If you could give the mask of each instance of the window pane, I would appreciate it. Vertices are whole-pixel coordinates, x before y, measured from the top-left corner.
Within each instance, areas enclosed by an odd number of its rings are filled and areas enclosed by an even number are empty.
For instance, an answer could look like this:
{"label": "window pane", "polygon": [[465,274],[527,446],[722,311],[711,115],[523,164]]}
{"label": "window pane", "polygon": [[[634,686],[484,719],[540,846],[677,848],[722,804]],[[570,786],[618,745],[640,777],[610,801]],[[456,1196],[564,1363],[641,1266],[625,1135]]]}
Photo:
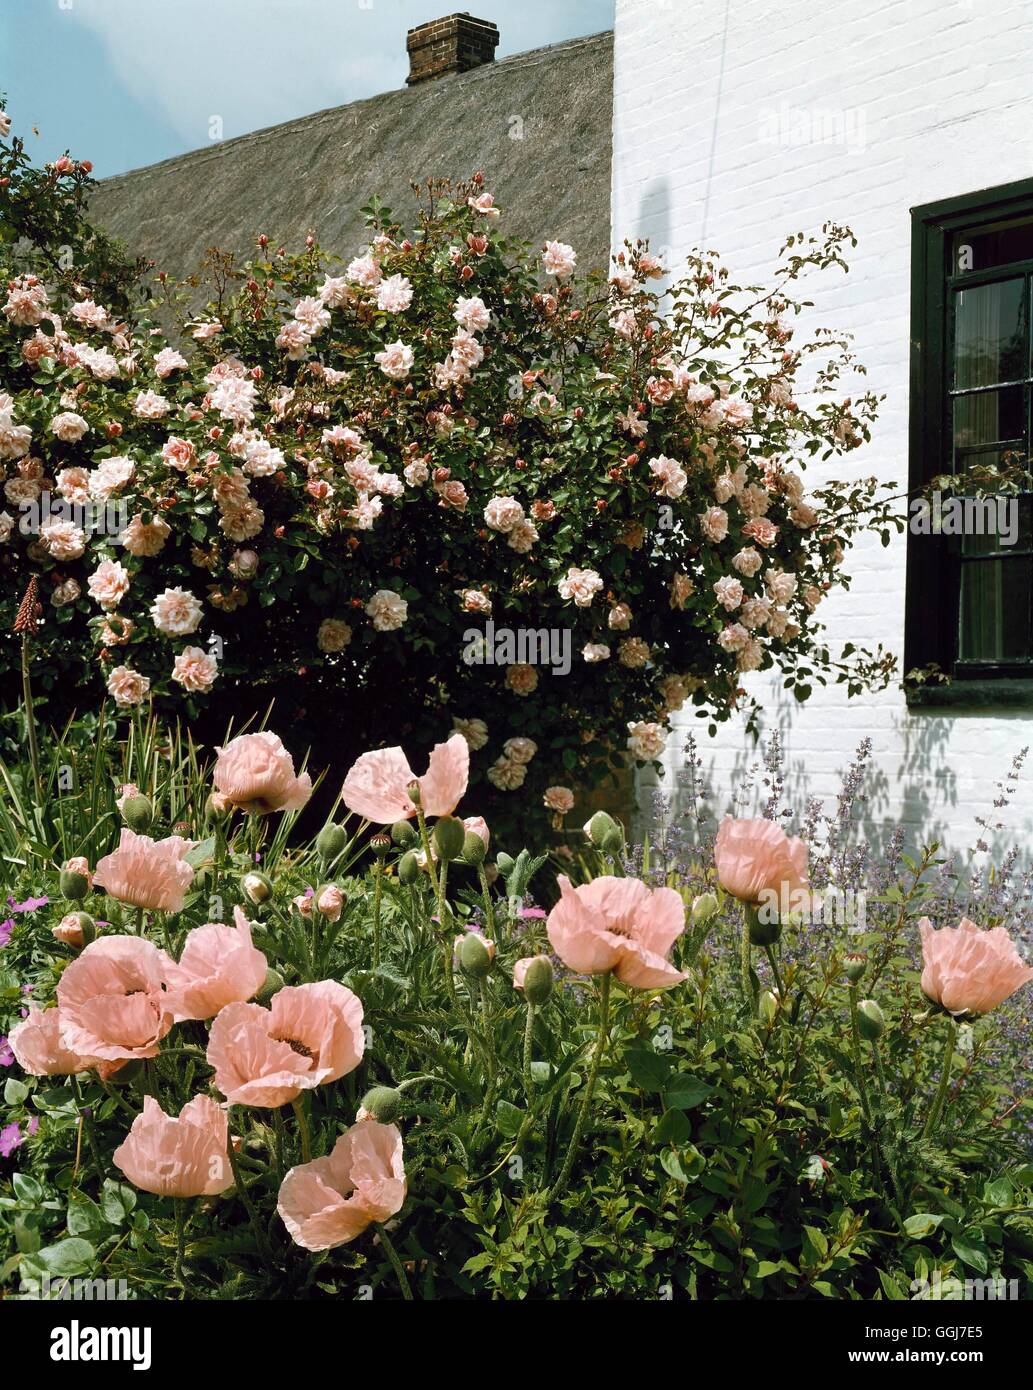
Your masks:
{"label": "window pane", "polygon": [[992,385],[1001,382],[1022,380],[1026,373],[1027,355],[1024,349],[1024,320],[1025,280],[1018,278],[955,292],[954,379],[956,388]]}
{"label": "window pane", "polygon": [[1002,441],[1024,441],[1026,432],[1025,417],[1025,395],[1023,386],[1015,386],[997,390],[956,397],[954,401],[954,443],[956,448]]}
{"label": "window pane", "polygon": [[983,270],[1020,261],[1033,260],[1033,218],[1010,223],[1001,223],[975,231],[955,232],[953,242],[953,263],[954,273]]}
{"label": "window pane", "polygon": [[959,659],[963,661],[1014,662],[1025,660],[1029,654],[1031,582],[1033,578],[1033,561],[1029,558],[1007,559],[963,562],[962,567],[961,600],[959,630]]}
{"label": "window pane", "polygon": [[958,500],[962,505],[957,512],[962,524],[962,552],[967,556],[1001,553],[1007,555],[1009,551],[1031,549],[1031,500],[1029,495],[1017,496],[1000,493],[995,496],[972,497]]}

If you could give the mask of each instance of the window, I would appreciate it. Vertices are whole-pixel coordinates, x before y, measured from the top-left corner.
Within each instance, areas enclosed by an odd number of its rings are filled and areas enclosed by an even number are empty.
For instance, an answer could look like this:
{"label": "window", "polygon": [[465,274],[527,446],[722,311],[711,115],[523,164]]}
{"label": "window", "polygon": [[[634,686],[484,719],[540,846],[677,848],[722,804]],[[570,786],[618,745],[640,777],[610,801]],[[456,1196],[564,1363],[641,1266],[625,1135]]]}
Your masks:
{"label": "window", "polygon": [[[909,486],[912,498],[929,495],[937,478],[944,478],[942,509],[932,497],[932,528],[912,526],[908,543],[905,669],[939,666],[957,688],[973,682],[999,681],[999,691],[1019,680],[1033,681],[1033,535],[1028,470],[1033,451],[1031,404],[1033,381],[1033,183],[1022,183],[913,210],[911,424]],[[1019,481],[1010,487],[994,481],[1003,477]]]}

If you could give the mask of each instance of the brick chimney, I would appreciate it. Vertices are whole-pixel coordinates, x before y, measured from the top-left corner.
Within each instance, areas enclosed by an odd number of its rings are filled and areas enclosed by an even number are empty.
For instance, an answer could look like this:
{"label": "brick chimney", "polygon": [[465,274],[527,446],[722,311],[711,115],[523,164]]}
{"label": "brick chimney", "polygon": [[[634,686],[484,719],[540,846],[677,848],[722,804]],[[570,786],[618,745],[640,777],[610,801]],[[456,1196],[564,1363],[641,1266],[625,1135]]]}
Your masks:
{"label": "brick chimney", "polygon": [[494,53],[499,41],[499,30],[494,23],[473,17],[466,11],[429,22],[407,31],[407,48],[410,58],[410,70],[406,85],[412,86],[447,75],[466,71],[494,61]]}

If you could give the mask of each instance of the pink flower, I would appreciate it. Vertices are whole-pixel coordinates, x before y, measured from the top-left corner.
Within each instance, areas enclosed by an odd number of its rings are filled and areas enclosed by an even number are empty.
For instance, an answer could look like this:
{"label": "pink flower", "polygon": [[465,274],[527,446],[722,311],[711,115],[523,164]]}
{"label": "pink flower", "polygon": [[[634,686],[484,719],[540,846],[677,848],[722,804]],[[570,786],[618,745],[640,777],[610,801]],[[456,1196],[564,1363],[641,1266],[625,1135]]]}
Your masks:
{"label": "pink flower", "polygon": [[573,249],[570,245],[556,241],[546,241],[542,257],[542,265],[546,273],[553,275],[560,280],[565,279],[572,275],[576,266],[577,256]]}
{"label": "pink flower", "polygon": [[156,597],[150,608],[150,614],[158,631],[166,636],[185,636],[195,632],[202,618],[202,606],[194,594],[179,587],[169,587]]}
{"label": "pink flower", "polygon": [[922,990],[926,997],[952,1014],[978,1015],[986,1013],[1002,1003],[1033,977],[1033,970],[1020,957],[1006,929],[1000,926],[984,931],[964,917],[957,927],[936,930],[927,917],[919,920],[923,955]]}
{"label": "pink flower", "polygon": [[120,708],[128,708],[140,704],[150,690],[150,680],[126,665],[119,665],[112,670],[109,676],[106,688]]}
{"label": "pink flower", "polygon": [[268,967],[265,955],[252,944],[251,925],[240,908],[234,907],[234,927],[212,922],[193,929],[188,934],[178,964],[170,960],[166,966],[169,1002],[177,1021],[212,1019],[226,1004],[247,1001],[261,989],[266,977]]}
{"label": "pink flower", "polygon": [[490,847],[490,831],[484,818],[479,816],[463,817],[463,824],[467,832],[477,834],[483,842],[486,850]]}
{"label": "pink flower", "polygon": [[119,562],[108,559],[101,562],[86,583],[91,597],[107,611],[116,607],[129,589],[129,573]]}
{"label": "pink flower", "polygon": [[701,528],[705,537],[712,542],[720,542],[726,537],[728,530],[728,516],[726,511],[718,506],[713,506],[700,515]]}
{"label": "pink flower", "polygon": [[745,903],[754,904],[773,894],[782,902],[787,896],[809,891],[807,872],[807,845],[797,837],[790,839],[779,825],[765,818],[741,819],[726,817],[720,825],[715,845],[715,861],[719,882],[727,893]]}
{"label": "pink flower", "polygon": [[313,790],[309,773],[296,775],[293,760],[278,737],[268,730],[259,733],[240,735],[219,751],[213,774],[214,786],[230,805],[258,814],[300,810],[308,801]]}
{"label": "pink flower", "polygon": [[178,1120],[168,1116],[152,1095],[144,1097],[143,1112],[135,1118],[128,1136],[114,1152],[111,1160],[137,1188],[154,1194],[181,1198],[216,1195],[231,1186],[234,1180],[227,1153],[229,1139],[227,1117],[221,1106],[207,1096],[199,1095],[182,1107]]}
{"label": "pink flower", "polygon": [[201,648],[194,646],[187,646],[174,660],[171,677],[174,682],[181,684],[186,691],[193,693],[205,693],[210,689],[218,674],[218,663],[214,654],[207,653]]}
{"label": "pink flower", "polygon": [[81,913],[73,912],[65,915],[57,925],[52,929],[54,937],[64,944],[79,950],[84,944],[84,935],[80,919]]}
{"label": "pink flower", "polygon": [[50,428],[55,437],[63,442],[74,443],[81,439],[90,428],[81,415],[73,412],[64,412],[57,415],[52,419]]}
{"label": "pink flower", "polygon": [[469,774],[469,746],[462,734],[454,734],[445,743],[436,745],[432,751],[427,772],[420,778],[416,778],[401,748],[395,747],[372,751],[360,756],[347,774],[342,791],[342,798],[350,810],[375,823],[387,824],[416,815],[416,808],[408,794],[409,783],[419,782],[422,808],[425,816],[451,815],[466,791]]}
{"label": "pink flower", "polygon": [[380,367],[382,372],[392,380],[402,380],[408,376],[413,364],[413,354],[411,348],[399,341],[390,344],[383,350],[374,354],[374,360]]}
{"label": "pink flower", "polygon": [[475,197],[468,197],[467,202],[474,212],[493,218],[501,216],[501,210],[495,207],[493,195],[489,192],[485,192]]}
{"label": "pink flower", "polygon": [[165,987],[167,959],[150,941],[140,937],[112,936],[93,941],[62,973],[57,989],[62,1045],[81,1056],[113,1061],[157,1056],[160,1041],[173,1025],[173,1015]]}
{"label": "pink flower", "polygon": [[672,945],[685,929],[685,907],[679,895],[671,888],[652,889],[632,878],[600,877],[575,889],[564,875],[558,876],[561,897],[548,916],[547,931],[553,950],[570,969],[579,974],[601,974],[613,971],[622,982],[630,987],[654,990],[670,988],[687,977],[666,959]]}
{"label": "pink flower", "polygon": [[573,808],[575,801],[573,792],[565,786],[557,785],[546,788],[542,802],[547,808],[561,815],[569,813]]}
{"label": "pink flower", "polygon": [[8,1041],[20,1066],[28,1073],[37,1076],[74,1074],[102,1064],[95,1058],[81,1055],[64,1044],[61,1035],[62,1015],[57,1007],[42,1011],[33,1005],[29,1010],[28,1017],[12,1029]]}
{"label": "pink flower", "polygon": [[567,600],[573,599],[577,607],[586,607],[591,605],[594,595],[603,588],[603,581],[599,574],[593,570],[570,567],[565,574],[558,582],[558,587],[561,597]]}
{"label": "pink flower", "polygon": [[150,910],[177,913],[182,910],[186,893],[193,883],[194,870],[184,859],[193,843],[176,835],[159,841],[123,827],[117,849],[100,860],[94,871],[94,883],[116,899],[133,906]]}
{"label": "pink flower", "polygon": [[377,306],[382,312],[396,313],[405,311],[411,304],[413,293],[411,282],[404,276],[397,274],[382,280],[377,290]]}
{"label": "pink flower", "polygon": [[331,922],[337,922],[340,918],[344,907],[345,899],[341,890],[336,884],[328,884],[319,891],[315,898],[316,909]]}
{"label": "pink flower", "polygon": [[764,517],[757,517],[747,523],[742,529],[743,535],[752,539],[758,544],[764,547],[771,546],[778,537],[779,527]]}
{"label": "pink flower", "polygon": [[471,333],[485,330],[488,326],[491,319],[490,311],[479,296],[474,296],[468,298],[458,297],[455,306],[453,316],[454,320],[465,330]]}
{"label": "pink flower", "polygon": [[277,1209],[294,1242],[309,1251],[325,1250],[354,1240],[372,1223],[385,1221],[401,1209],[407,1192],[401,1134],[395,1125],[386,1125],[372,1119],[363,1119],[339,1137],[330,1155],[290,1169],[280,1187]]}
{"label": "pink flower", "polygon": [[232,1003],[222,1009],[211,1026],[207,1057],[215,1072],[214,1083],[231,1104],[276,1108],[293,1100],[305,1090],[341,1077],[358,1067],[364,1053],[363,1012],[360,1000],[348,989],[333,980],[279,989],[268,1009],[256,1004]]}

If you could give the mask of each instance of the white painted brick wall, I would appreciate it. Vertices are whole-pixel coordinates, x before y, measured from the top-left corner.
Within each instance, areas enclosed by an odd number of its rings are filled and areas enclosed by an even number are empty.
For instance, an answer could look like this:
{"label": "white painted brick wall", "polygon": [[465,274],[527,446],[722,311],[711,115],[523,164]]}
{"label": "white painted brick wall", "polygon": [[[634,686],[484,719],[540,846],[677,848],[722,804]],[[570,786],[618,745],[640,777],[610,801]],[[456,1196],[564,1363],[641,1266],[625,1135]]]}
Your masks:
{"label": "white painted brick wall", "polygon": [[[784,235],[833,219],[851,226],[859,240],[848,276],[831,272],[814,280],[817,321],[852,332],[872,389],[887,395],[871,445],[849,456],[849,467],[906,485],[909,363],[910,207],[1033,176],[1033,0],[839,0],[827,7],[798,0],[617,0],[615,71],[613,236],[644,236],[679,255],[699,245],[719,250],[739,283],[764,282]],[[832,801],[840,772],[864,735],[873,738],[877,771],[870,800],[871,834],[879,839],[903,819],[912,844],[934,838],[962,852],[975,843],[975,815],[991,815],[996,786],[1017,750],[1033,740],[1033,713],[909,714],[899,688],[849,701],[840,688],[819,691],[801,711],[769,676],[753,678],[753,692],[766,703],[765,727],[782,729],[787,740],[790,792],[803,788]],[[903,656],[905,542],[901,537],[886,550],[871,536],[847,556],[855,584],[821,609],[832,639],[886,645]],[[770,143],[762,139],[764,121],[784,105],[813,113],[843,112],[850,143]],[[702,724],[702,750],[711,783],[724,802],[759,753],[738,722],[708,740]],[[1028,843],[1033,821],[1033,759],[1006,817],[1001,843]],[[676,779],[683,739],[676,734],[668,751],[666,787]]]}

